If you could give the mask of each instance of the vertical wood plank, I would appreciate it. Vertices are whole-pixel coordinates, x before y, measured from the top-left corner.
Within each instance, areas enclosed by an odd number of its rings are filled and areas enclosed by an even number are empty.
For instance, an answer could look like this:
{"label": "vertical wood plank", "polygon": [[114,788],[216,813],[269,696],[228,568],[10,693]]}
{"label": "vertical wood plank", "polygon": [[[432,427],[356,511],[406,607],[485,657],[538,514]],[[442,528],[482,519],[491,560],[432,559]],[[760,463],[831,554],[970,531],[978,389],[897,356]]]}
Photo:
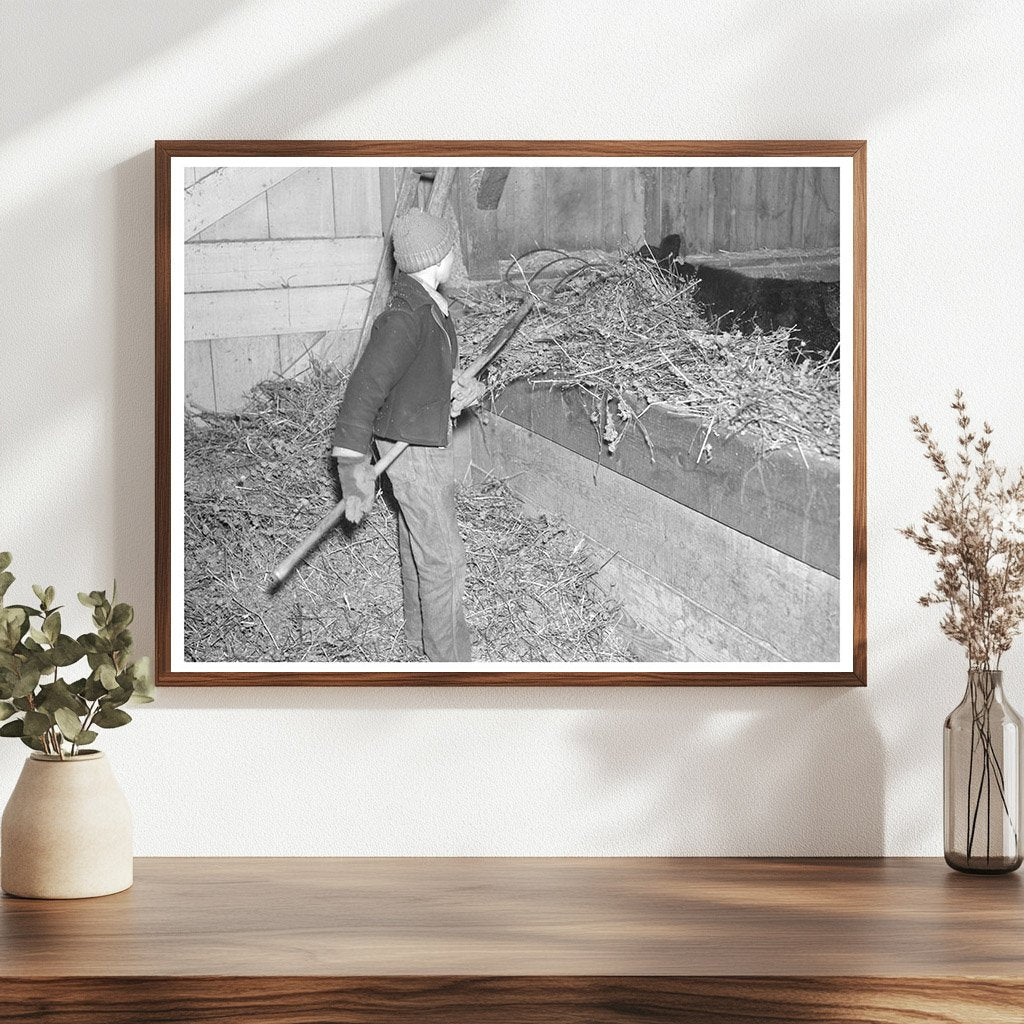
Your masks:
{"label": "vertical wood plank", "polygon": [[622,247],[634,250],[644,238],[644,196],[641,184],[640,168],[624,167],[602,168],[601,191],[602,195],[600,247],[614,253]]}
{"label": "vertical wood plank", "polygon": [[270,234],[272,238],[335,237],[334,208],[331,168],[304,168],[268,190],[266,194]]}
{"label": "vertical wood plank", "polygon": [[216,398],[210,340],[185,341],[184,354],[184,374],[186,399],[203,409],[216,410]]}
{"label": "vertical wood plank", "polygon": [[381,167],[378,174],[379,182],[380,206],[380,234],[385,237],[389,235],[396,206],[398,193],[399,169],[392,167]]}
{"label": "vertical wood plank", "polygon": [[820,172],[822,204],[820,246],[825,247],[838,247],[840,243],[840,173],[838,168],[822,168]]}
{"label": "vertical wood plank", "polygon": [[784,199],[786,206],[786,232],[780,248],[803,248],[803,205],[805,200],[804,181],[810,169],[804,168],[790,168],[787,177],[787,190]]}
{"label": "vertical wood plank", "polygon": [[747,167],[739,167],[734,169],[732,188],[733,206],[733,229],[732,246],[738,251],[749,251],[756,248],[757,190],[757,181],[759,168]]}
{"label": "vertical wood plank", "polygon": [[459,215],[465,246],[465,256],[469,277],[478,280],[488,280],[498,277],[498,221],[509,199],[510,186],[519,173],[519,169],[513,169],[498,210],[479,210],[476,204],[476,182],[482,173],[482,168],[461,168],[459,174],[465,187],[458,190]]}
{"label": "vertical wood plank", "polygon": [[713,248],[731,250],[733,246],[733,226],[732,183],[734,168],[716,167],[711,170],[714,191],[713,208],[714,223],[712,234]]}
{"label": "vertical wood plank", "polygon": [[650,244],[657,244],[663,236],[662,211],[662,200],[663,180],[666,173],[664,169],[655,167],[646,167],[639,170],[643,197],[643,222],[644,236]]}
{"label": "vertical wood plank", "polygon": [[631,248],[639,247],[645,236],[645,200],[643,184],[638,168],[619,168],[622,177],[620,209],[620,230],[621,240]]}
{"label": "vertical wood plank", "polygon": [[665,180],[664,234],[679,233],[685,237],[685,246],[687,253],[706,252],[713,248],[711,233],[713,223],[712,184],[710,168],[694,167],[690,168],[667,168],[662,172]]}
{"label": "vertical wood plank", "polygon": [[623,189],[625,182],[620,172],[623,168],[608,167],[600,169],[601,177],[599,186],[602,197],[600,216],[599,247],[613,252],[618,248],[622,234]]}
{"label": "vertical wood plank", "polygon": [[802,195],[803,205],[801,224],[802,245],[807,248],[819,248],[839,246],[839,171],[834,168],[810,168],[805,171],[805,182]]}
{"label": "vertical wood plank", "polygon": [[508,201],[508,253],[500,254],[499,258],[507,258],[509,253],[518,256],[546,244],[544,217],[545,189],[544,169],[519,167],[511,169],[502,202]]}
{"label": "vertical wood plank", "polygon": [[244,406],[247,394],[254,385],[273,376],[279,369],[279,354],[278,339],[276,335],[267,336],[225,338],[217,339],[210,343],[218,412],[236,412]]}
{"label": "vertical wood plank", "polygon": [[257,196],[240,207],[216,221],[191,239],[188,244],[195,242],[242,241],[264,240],[269,238],[266,193]]}
{"label": "vertical wood plank", "polygon": [[373,236],[380,234],[381,206],[380,177],[377,171],[370,167],[339,167],[332,170],[335,237]]}
{"label": "vertical wood plank", "polygon": [[516,197],[508,188],[509,182],[506,182],[506,189],[501,202],[495,210],[492,217],[488,217],[489,210],[480,210],[480,215],[489,223],[493,248],[492,254],[496,262],[508,259],[511,254],[519,255],[514,238],[515,228],[520,219]]}
{"label": "vertical wood plank", "polygon": [[787,198],[792,188],[788,168],[764,168],[761,188],[759,190],[759,221],[756,236],[760,247],[772,249],[784,248],[790,232],[788,221],[791,208]]}
{"label": "vertical wood plank", "polygon": [[593,246],[600,237],[601,223],[601,169],[584,167],[548,167],[546,176],[547,192],[546,208],[547,244],[566,249],[583,249]]}
{"label": "vertical wood plank", "polygon": [[658,226],[656,236],[648,239],[653,243],[660,242],[664,236],[673,233],[685,233],[688,214],[686,207],[686,185],[688,168],[657,168],[659,183],[659,206],[656,217]]}

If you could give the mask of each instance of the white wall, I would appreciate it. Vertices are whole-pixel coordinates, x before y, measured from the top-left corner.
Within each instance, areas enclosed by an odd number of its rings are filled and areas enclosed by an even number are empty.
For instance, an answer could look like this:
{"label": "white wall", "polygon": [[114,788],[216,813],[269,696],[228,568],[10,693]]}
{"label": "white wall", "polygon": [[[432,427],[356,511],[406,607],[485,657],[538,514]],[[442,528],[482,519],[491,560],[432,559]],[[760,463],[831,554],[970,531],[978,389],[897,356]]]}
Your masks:
{"label": "white wall", "polygon": [[[153,640],[152,155],[153,138],[559,138],[867,138],[869,142],[869,687],[865,690],[168,689],[127,728],[103,738],[135,811],[139,854],[940,854],[941,722],[961,694],[964,662],[914,598],[931,577],[925,557],[894,532],[928,502],[934,482],[906,422],[913,411],[947,425],[945,406],[956,384],[996,427],[997,456],[1014,464],[1024,460],[1021,406],[1024,238],[1021,197],[1024,15],[1015,3],[668,2],[567,4],[558,0],[362,0],[350,3],[49,2],[10,0],[0,5],[0,283],[4,297],[0,347],[0,546],[14,550],[17,585],[53,581],[67,597],[115,577],[141,611],[137,632],[142,650]],[[14,783],[25,748],[11,740],[0,746],[0,801]],[[1024,711],[1024,642],[1006,661],[1010,695]]]}

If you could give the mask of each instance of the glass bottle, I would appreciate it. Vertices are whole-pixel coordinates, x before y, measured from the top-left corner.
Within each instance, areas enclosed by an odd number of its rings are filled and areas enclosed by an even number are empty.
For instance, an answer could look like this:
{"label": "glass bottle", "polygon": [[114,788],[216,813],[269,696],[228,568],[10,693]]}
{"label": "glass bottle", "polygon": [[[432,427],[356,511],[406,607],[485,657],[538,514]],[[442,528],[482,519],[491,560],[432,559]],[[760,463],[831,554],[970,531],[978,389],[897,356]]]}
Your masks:
{"label": "glass bottle", "polygon": [[958,870],[975,873],[1004,873],[1016,870],[1023,863],[1020,831],[1022,803],[1021,785],[1021,718],[1004,698],[1001,670],[970,669],[965,697],[944,722],[944,847],[946,864]]}

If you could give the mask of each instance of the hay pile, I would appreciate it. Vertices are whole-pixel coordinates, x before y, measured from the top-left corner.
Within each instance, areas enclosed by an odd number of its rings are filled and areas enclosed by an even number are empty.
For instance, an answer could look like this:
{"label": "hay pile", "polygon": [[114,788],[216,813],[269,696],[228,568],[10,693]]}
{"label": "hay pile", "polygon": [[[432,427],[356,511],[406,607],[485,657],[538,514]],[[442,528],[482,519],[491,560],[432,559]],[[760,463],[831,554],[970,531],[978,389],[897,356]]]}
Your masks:
{"label": "hay pile", "polygon": [[[601,258],[571,257],[550,270],[573,275],[527,319],[489,373],[489,390],[493,394],[514,380],[527,379],[561,388],[577,387],[590,396],[597,435],[613,452],[627,430],[637,429],[649,443],[642,418],[648,406],[658,405],[696,415],[722,439],[747,429],[760,439],[762,453],[792,445],[834,456],[839,455],[839,372],[835,361],[796,363],[789,353],[791,329],[746,335],[718,330],[693,300],[694,283],[674,281],[651,263],[627,252]],[[555,258],[549,250],[517,263],[502,285],[476,298],[460,322],[461,345],[467,362],[491,337],[514,310],[526,286],[543,298],[554,277],[532,278],[540,265]]]}
{"label": "hay pile", "polygon": [[[340,527],[276,594],[267,594],[268,573],[339,499],[329,452],[330,433],[345,379],[334,367],[315,365],[296,380],[274,379],[256,386],[246,409],[236,416],[188,416],[185,429],[185,655],[188,660],[218,662],[399,662],[423,660],[405,644],[394,510],[381,496],[361,525]],[[499,481],[488,480],[459,494],[459,513],[469,557],[467,611],[478,661],[626,661],[637,659],[620,627],[621,611],[605,598],[592,579],[596,568],[583,541],[551,518],[531,516]]]}

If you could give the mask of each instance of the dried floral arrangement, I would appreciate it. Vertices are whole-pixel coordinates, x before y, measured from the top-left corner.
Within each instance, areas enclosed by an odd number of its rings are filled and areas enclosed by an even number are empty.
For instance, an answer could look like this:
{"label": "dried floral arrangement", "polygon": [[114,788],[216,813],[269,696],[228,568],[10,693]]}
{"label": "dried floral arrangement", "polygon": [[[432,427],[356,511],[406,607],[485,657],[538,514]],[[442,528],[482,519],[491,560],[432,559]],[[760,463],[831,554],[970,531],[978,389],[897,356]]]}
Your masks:
{"label": "dried floral arrangement", "polygon": [[[596,435],[613,452],[626,430],[638,430],[649,443],[642,417],[652,404],[695,415],[722,440],[744,430],[758,437],[763,453],[790,445],[832,456],[839,455],[839,368],[836,360],[795,360],[791,353],[791,329],[745,334],[720,330],[694,300],[694,282],[679,281],[632,252],[568,254],[545,250],[514,262],[505,282],[472,298],[459,326],[463,362],[470,360],[511,314],[526,288],[539,295],[540,303],[487,374],[490,394],[521,378],[559,388],[575,387],[590,396]],[[553,294],[549,294],[552,278],[541,276],[544,272],[564,275]],[[707,444],[697,456],[707,461]]]}
{"label": "dried floral arrangement", "polygon": [[1024,466],[1012,482],[1007,481],[1007,468],[996,464],[990,455],[992,427],[985,421],[980,436],[972,427],[961,389],[957,389],[951,407],[956,413],[959,432],[955,457],[947,456],[935,441],[931,426],[915,415],[911,420],[916,437],[925,447],[927,457],[942,478],[933,506],[923,514],[921,527],[905,526],[900,532],[937,560],[938,575],[932,589],[918,599],[923,606],[941,605],[946,609],[939,625],[944,634],[964,647],[970,669],[998,670],[1001,656],[1009,650],[1024,621]]}

